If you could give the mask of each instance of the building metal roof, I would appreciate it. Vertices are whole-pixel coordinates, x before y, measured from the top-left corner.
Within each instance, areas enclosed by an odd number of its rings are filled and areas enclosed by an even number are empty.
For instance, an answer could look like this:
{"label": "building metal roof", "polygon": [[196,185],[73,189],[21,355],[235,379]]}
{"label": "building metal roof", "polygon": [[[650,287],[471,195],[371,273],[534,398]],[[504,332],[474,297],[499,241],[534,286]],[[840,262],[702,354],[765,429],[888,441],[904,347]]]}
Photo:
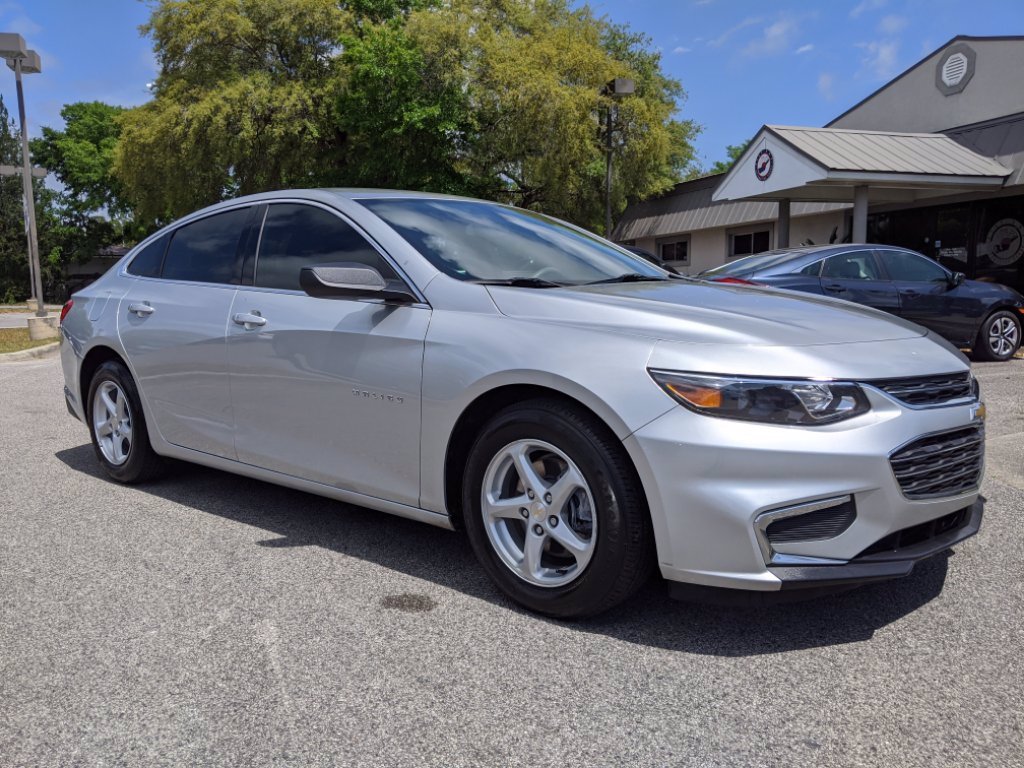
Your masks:
{"label": "building metal roof", "polygon": [[[627,209],[614,231],[614,240],[634,240],[639,238],[654,237],[775,220],[778,215],[778,202],[761,200],[745,201],[712,201],[712,194],[725,174],[716,174],[695,180],[681,183],[665,195],[632,205]],[[796,202],[791,205],[791,218],[850,208],[850,203],[818,203]]]}
{"label": "building metal roof", "polygon": [[778,126],[766,126],[766,130],[774,134],[810,159],[831,171],[979,177],[1006,177],[1010,171],[997,161],[972,150],[943,134],[883,132],[844,129]]}
{"label": "building metal roof", "polygon": [[1002,165],[1013,170],[1003,186],[1008,186],[1024,184],[1024,114],[1017,114],[1012,116],[947,130],[945,134],[958,143],[980,154],[991,157]]}

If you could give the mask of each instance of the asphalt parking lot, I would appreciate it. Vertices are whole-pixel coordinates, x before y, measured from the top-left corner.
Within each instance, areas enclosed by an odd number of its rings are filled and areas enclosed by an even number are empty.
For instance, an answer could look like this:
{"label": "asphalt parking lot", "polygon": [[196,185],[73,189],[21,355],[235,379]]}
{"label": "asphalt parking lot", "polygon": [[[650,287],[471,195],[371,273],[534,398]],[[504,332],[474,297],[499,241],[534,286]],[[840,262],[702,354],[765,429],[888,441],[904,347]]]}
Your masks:
{"label": "asphalt parking lot", "polygon": [[808,603],[761,609],[710,607],[671,602],[656,581],[625,607],[590,622],[566,624],[540,619],[511,605],[487,582],[461,535],[211,470],[177,464],[159,483],[133,489],[101,479],[85,428],[64,411],[59,363],[51,359],[0,365],[0,766],[96,765],[639,766],[1021,766],[1024,760],[1024,361],[976,365],[989,412],[986,520],[978,537],[922,565],[907,579]]}

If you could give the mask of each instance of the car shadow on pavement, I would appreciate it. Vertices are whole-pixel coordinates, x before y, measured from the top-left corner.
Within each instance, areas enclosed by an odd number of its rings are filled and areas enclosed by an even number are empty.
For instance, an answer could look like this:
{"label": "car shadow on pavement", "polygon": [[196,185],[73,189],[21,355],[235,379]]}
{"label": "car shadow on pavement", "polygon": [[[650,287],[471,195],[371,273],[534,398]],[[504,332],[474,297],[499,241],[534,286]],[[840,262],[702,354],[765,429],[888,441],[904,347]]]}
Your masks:
{"label": "car shadow on pavement", "polygon": [[[138,486],[137,490],[193,509],[265,530],[270,536],[255,543],[270,548],[321,547],[407,574],[529,616],[494,587],[476,561],[465,536],[417,522],[212,469],[172,461],[165,476],[158,481]],[[655,577],[629,602],[595,618],[569,624],[534,616],[539,621],[637,644],[682,652],[726,657],[751,656],[870,640],[875,632],[926,604],[941,593],[946,577],[949,552],[919,564],[910,577],[868,586],[852,591],[802,602],[752,607],[732,607],[671,601],[665,584]],[[57,452],[55,457],[71,469],[106,481],[89,444]]]}

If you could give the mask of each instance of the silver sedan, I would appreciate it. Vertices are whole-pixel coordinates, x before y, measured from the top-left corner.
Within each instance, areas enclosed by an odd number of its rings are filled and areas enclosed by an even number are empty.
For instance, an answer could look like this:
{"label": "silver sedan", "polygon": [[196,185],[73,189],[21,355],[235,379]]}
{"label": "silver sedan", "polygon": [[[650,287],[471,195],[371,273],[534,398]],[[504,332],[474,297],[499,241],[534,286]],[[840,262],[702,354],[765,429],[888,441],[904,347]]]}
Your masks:
{"label": "silver sedan", "polygon": [[308,190],[258,194],[203,209],[151,235],[97,282],[72,297],[61,314],[66,406],[89,427],[98,462],[115,481],[138,484],[157,476],[163,457],[181,459],[464,531],[486,572],[509,597],[536,611],[564,619],[596,614],[628,598],[656,569],[678,595],[814,593],[907,574],[918,561],[970,536],[980,528],[984,406],[963,355],[919,326],[846,302],[765,288],[702,282],[673,275],[576,227],[524,210],[471,199],[390,191]]}

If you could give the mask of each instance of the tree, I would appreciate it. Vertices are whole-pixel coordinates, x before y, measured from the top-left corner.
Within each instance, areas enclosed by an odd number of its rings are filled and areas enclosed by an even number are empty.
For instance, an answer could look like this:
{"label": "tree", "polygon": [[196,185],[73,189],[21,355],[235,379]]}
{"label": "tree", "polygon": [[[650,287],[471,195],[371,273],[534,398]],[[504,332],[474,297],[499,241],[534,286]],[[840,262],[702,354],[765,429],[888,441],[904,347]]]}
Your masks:
{"label": "tree", "polygon": [[54,174],[64,189],[63,200],[66,205],[82,215],[106,214],[117,221],[130,218],[131,209],[121,184],[112,174],[113,155],[120,133],[117,117],[124,112],[123,108],[99,102],[78,102],[64,106],[60,113],[65,123],[63,131],[43,126],[41,138],[32,140],[31,149],[34,161]]}
{"label": "tree", "polygon": [[617,105],[615,206],[662,191],[678,179],[692,159],[693,123],[674,119],[682,87],[661,72],[659,57],[646,38],[557,0],[161,0],[143,31],[152,35],[161,69],[152,101],[121,116],[122,136],[115,153],[114,171],[142,216],[164,220],[231,195],[290,186],[367,185],[468,193],[539,209],[597,228],[602,218],[604,150],[599,117],[610,104],[600,88],[614,76],[636,79],[637,94]]}
{"label": "tree", "polygon": [[44,126],[41,137],[30,142],[34,161],[54,174],[60,185],[60,190],[42,189],[39,194],[45,200],[45,237],[41,234],[40,255],[52,284],[60,281],[68,263],[83,263],[95,258],[103,247],[119,242],[136,240],[147,232],[146,223],[135,219],[122,185],[112,174],[113,154],[121,132],[117,118],[125,109],[100,102],[78,102],[66,106],[60,111],[66,126],[61,130]]}
{"label": "tree", "polygon": [[728,160],[715,161],[708,174],[715,174],[724,173],[728,171],[742,155],[750,145],[750,140],[740,145],[727,145],[726,150]]}
{"label": "tree", "polygon": [[342,139],[331,122],[332,105],[339,85],[337,46],[344,33],[351,28],[353,13],[332,0],[165,0],[157,5],[143,31],[152,36],[161,71],[156,81],[153,101],[125,113],[120,120],[122,135],[115,152],[114,169],[142,218],[164,221],[227,197],[279,187],[319,185],[330,180]]}

